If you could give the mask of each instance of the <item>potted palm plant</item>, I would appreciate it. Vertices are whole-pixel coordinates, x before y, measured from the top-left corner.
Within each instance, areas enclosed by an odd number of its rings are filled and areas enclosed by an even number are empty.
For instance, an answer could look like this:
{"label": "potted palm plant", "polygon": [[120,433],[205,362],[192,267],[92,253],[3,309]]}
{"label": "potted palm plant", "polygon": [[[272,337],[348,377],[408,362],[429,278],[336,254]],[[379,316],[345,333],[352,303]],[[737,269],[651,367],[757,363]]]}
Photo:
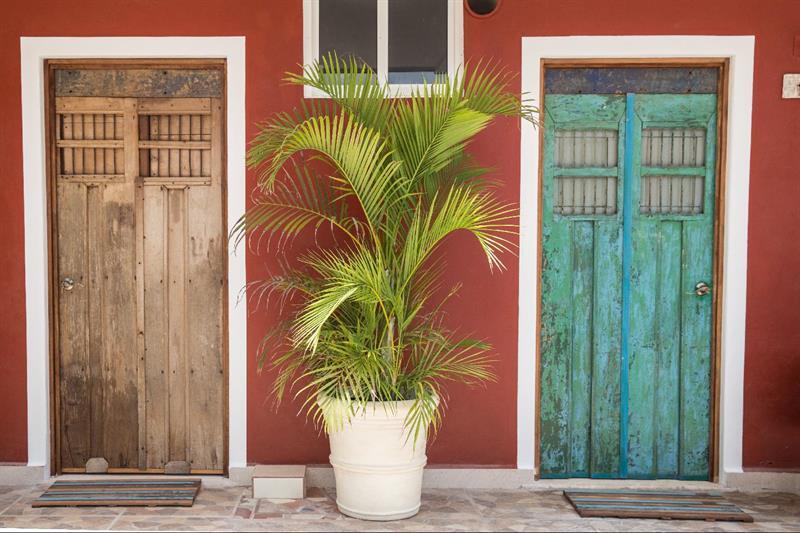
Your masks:
{"label": "potted palm plant", "polygon": [[266,334],[259,350],[259,371],[267,364],[278,370],[273,392],[278,401],[291,390],[303,399],[308,414],[329,435],[339,511],[356,518],[391,521],[418,513],[428,431],[438,429],[445,397],[442,387],[448,380],[473,384],[494,379],[488,343],[456,336],[443,319],[442,306],[459,288],[441,286],[445,262],[438,246],[453,232],[464,231],[473,236],[491,269],[503,269],[501,255],[512,247],[517,210],[497,199],[483,169],[465,151],[467,144],[497,116],[522,116],[532,120],[535,110],[506,89],[510,76],[493,66],[480,65],[450,79],[444,76],[405,99],[392,98],[389,91],[366,67],[332,55],[288,77],[288,83],[312,86],[330,95],[330,99],[305,101],[299,109],[276,115],[262,126],[248,152],[248,165],[259,172],[251,206],[233,231],[237,242],[247,238],[251,243],[276,242],[281,246],[305,231],[327,234],[280,271],[247,287],[252,299],[279,293],[288,310],[280,325]]}

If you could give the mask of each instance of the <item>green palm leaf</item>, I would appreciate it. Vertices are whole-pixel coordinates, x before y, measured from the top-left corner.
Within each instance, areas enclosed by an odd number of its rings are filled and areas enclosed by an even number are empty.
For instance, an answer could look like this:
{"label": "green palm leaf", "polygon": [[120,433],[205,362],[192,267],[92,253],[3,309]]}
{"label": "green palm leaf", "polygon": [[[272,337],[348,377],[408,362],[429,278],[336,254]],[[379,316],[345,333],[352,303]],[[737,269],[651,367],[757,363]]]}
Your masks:
{"label": "green palm leaf", "polygon": [[[276,251],[286,264],[281,272],[247,285],[252,304],[279,302],[283,320],[264,336],[259,348],[259,369],[268,362],[277,372],[272,391],[278,401],[292,390],[310,418],[332,432],[366,409],[369,402],[415,401],[406,421],[407,436],[414,441],[441,422],[441,411],[446,404],[445,384],[451,380],[473,385],[494,379],[490,345],[466,338],[447,328],[443,306],[458,293],[459,283],[448,287],[444,282],[445,263],[439,245],[455,232],[465,232],[475,240],[491,271],[504,269],[503,256],[513,251],[517,220],[516,208],[499,201],[487,177],[489,170],[476,162],[466,151],[470,142],[498,116],[518,116],[532,121],[536,110],[507,89],[512,78],[502,69],[480,63],[452,78],[442,77],[403,100],[394,99],[368,68],[332,55],[287,78],[290,83],[307,85],[329,94],[331,99],[304,101],[297,109],[275,115],[261,127],[248,152],[248,165],[258,170],[258,184],[250,207],[231,232],[236,243],[247,238],[254,250]],[[286,246],[307,230],[332,235],[296,257],[286,257]]]}

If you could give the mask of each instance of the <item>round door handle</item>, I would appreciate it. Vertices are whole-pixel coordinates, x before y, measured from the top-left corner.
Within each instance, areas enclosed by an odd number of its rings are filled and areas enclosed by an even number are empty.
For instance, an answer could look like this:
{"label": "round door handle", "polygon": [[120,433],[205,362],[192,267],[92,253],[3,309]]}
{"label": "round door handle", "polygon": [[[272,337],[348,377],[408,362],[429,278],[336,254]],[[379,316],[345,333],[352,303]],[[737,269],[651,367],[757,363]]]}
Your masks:
{"label": "round door handle", "polygon": [[62,281],[61,284],[62,288],[66,291],[70,291],[74,288],[74,284],[75,284],[73,279],[69,277],[65,277]]}
{"label": "round door handle", "polygon": [[699,296],[703,296],[711,293],[712,289],[707,283],[701,281],[696,284],[694,289],[694,293]]}

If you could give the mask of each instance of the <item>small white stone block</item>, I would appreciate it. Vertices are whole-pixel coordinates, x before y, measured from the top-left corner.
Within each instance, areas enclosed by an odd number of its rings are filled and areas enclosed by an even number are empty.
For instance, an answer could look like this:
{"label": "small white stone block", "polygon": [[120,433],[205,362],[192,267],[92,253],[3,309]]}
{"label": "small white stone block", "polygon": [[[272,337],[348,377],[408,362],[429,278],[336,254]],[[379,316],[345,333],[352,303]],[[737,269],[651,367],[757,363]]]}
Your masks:
{"label": "small white stone block", "polygon": [[305,497],[306,482],[305,484],[306,469],[305,465],[257,465],[253,473],[253,497],[269,499],[301,499]]}
{"label": "small white stone block", "polygon": [[783,81],[782,97],[785,99],[791,99],[800,98],[800,74],[794,73],[784,74]]}

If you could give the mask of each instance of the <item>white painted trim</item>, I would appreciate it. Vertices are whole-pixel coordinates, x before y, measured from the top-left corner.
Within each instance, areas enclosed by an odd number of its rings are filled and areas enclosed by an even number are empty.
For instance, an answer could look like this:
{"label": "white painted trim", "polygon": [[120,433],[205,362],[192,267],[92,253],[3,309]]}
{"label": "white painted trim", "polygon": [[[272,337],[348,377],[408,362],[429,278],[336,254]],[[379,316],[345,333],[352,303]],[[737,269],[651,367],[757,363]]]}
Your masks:
{"label": "white painted trim", "polygon": [[[422,485],[424,490],[433,489],[511,490],[518,489],[545,491],[572,489],[596,489],[687,490],[704,491],[724,489],[721,485],[706,481],[656,480],[569,479],[557,479],[535,480],[533,471],[510,468],[471,468],[430,466],[425,468]],[[306,482],[308,487],[335,488],[335,478],[331,465],[309,465],[306,470]],[[238,485],[246,486],[251,485],[255,466],[239,469],[231,474],[230,481]]]}
{"label": "white painted trim", "polygon": [[[743,392],[747,257],[748,211],[751,127],[755,38],[751,36],[573,36],[569,37],[522,37],[521,91],[539,99],[541,82],[541,59],[725,57],[730,59],[729,99],[727,141],[724,256],[723,267],[725,280],[723,292],[720,385],[719,469],[721,481],[729,474],[742,473]],[[526,121],[521,121],[520,245],[519,296],[517,463],[519,469],[533,469],[535,460],[536,340],[535,326],[540,296],[537,287],[539,229],[538,225],[539,143],[538,131]]]}
{"label": "white painted trim", "polygon": [[[627,489],[650,490],[687,490],[702,491],[715,490],[774,491],[800,493],[800,473],[752,472],[729,474],[724,485],[700,481],[658,480],[559,479],[535,480],[531,470],[486,468],[449,468],[432,466],[424,468],[423,489],[451,489],[506,490],[522,489],[540,491],[548,491],[570,489]],[[0,465],[0,486],[22,486],[38,484],[47,475],[44,467]],[[230,468],[228,480],[217,476],[201,476],[204,487],[251,486],[255,466]],[[308,465],[306,472],[307,487],[335,488],[335,481],[332,468],[328,465]],[[111,475],[105,476],[73,474],[61,476],[64,480],[96,479],[115,477]],[[159,477],[154,475],[145,475],[149,478]]]}
{"label": "white painted trim", "polygon": [[[48,295],[48,250],[44,112],[44,60],[54,58],[223,58],[227,60],[227,194],[228,228],[232,227],[245,208],[245,37],[21,37],[21,88],[23,123],[23,152],[26,297],[28,466],[44,466],[45,476],[50,472],[50,422]],[[230,254],[228,271],[229,301],[229,468],[246,466],[247,418],[247,316],[245,304],[237,305],[239,292],[246,282],[245,253]]]}
{"label": "white painted trim", "polygon": [[0,486],[17,486],[34,485],[39,483],[50,475],[44,466],[10,465],[0,465]]}
{"label": "white painted trim", "polygon": [[735,490],[750,491],[769,491],[790,492],[800,494],[800,473],[794,472],[772,472],[746,471],[745,472],[727,473],[725,481],[725,486]]}
{"label": "white painted trim", "polygon": [[[448,47],[448,74],[452,79],[464,64],[464,36],[463,23],[464,11],[463,0],[448,0],[448,19],[447,23]],[[303,0],[303,65],[310,65],[319,59],[319,0]],[[385,82],[388,78],[388,2],[401,0],[375,0],[378,4],[376,21],[377,29],[377,62],[378,78]],[[390,90],[393,97],[406,97],[411,95],[414,89],[422,87],[422,84],[390,84]],[[304,98],[328,98],[328,94],[311,87],[304,87]]]}

